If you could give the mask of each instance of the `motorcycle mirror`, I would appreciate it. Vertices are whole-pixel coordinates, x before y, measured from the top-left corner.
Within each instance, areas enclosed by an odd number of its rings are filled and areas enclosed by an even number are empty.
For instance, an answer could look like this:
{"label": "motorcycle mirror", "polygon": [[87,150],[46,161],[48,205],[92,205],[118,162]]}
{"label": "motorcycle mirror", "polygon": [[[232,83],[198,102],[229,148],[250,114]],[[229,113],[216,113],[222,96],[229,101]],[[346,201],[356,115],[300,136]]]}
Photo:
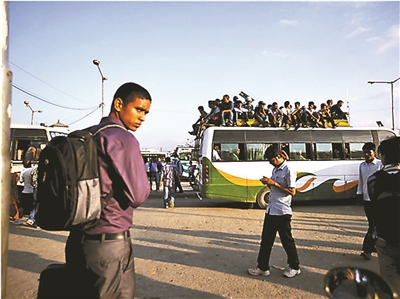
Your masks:
{"label": "motorcycle mirror", "polygon": [[393,293],[389,286],[382,277],[375,273],[366,269],[358,268],[341,267],[332,269],[325,275],[324,284],[325,291],[329,298],[335,299],[350,298],[387,298],[393,299],[395,298]]}

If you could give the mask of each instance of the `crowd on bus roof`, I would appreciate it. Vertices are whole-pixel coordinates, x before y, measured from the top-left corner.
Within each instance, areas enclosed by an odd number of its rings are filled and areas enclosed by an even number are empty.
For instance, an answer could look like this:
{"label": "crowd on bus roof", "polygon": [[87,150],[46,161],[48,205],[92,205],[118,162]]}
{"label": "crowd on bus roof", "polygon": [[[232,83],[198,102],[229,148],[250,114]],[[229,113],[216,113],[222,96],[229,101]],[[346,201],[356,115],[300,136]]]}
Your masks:
{"label": "crowd on bus roof", "polygon": [[231,100],[229,95],[225,94],[221,100],[217,98],[208,102],[211,111],[207,113],[202,105],[198,107],[200,115],[196,122],[192,125],[193,130],[189,134],[194,135],[198,135],[202,128],[208,125],[225,126],[229,127],[234,126],[250,126],[249,122],[252,120],[252,126],[261,127],[285,127],[287,130],[292,125],[296,130],[301,127],[318,127],[327,128],[329,123],[332,128],[336,128],[339,124],[334,120],[347,120],[348,112],[342,110],[343,101],[339,99],[335,105],[332,99],[328,99],[326,103],[321,103],[318,109],[313,101],[308,102],[307,106],[301,104],[300,102],[296,101],[293,107],[290,101],[285,101],[283,106],[279,106],[277,102],[268,104],[261,100],[256,105],[252,104],[255,100],[242,92],[239,94],[246,100],[242,101],[236,96]]}

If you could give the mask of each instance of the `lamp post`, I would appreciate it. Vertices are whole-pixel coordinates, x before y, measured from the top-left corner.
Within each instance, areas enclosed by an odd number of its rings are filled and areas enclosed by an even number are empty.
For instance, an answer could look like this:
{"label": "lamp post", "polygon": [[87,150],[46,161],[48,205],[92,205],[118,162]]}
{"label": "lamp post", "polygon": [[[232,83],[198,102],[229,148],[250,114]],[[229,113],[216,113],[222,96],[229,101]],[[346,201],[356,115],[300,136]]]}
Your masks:
{"label": "lamp post", "polygon": [[26,107],[29,107],[32,113],[31,116],[31,125],[33,125],[34,119],[34,113],[36,112],[41,113],[44,111],[40,110],[33,110],[28,101],[24,101],[24,105],[25,103]]}
{"label": "lamp post", "polygon": [[391,102],[392,108],[391,106],[392,112],[392,130],[396,129],[395,128],[394,105],[394,99],[393,88],[393,84],[399,80],[400,78],[400,77],[392,81],[368,81],[367,83],[371,84],[371,85],[375,83],[391,84]]}
{"label": "lamp post", "polygon": [[96,65],[100,73],[102,82],[102,100],[101,104],[102,108],[102,118],[104,115],[104,81],[109,79],[105,77],[104,76],[100,68],[100,61],[96,59],[94,61],[93,59],[93,64]]}

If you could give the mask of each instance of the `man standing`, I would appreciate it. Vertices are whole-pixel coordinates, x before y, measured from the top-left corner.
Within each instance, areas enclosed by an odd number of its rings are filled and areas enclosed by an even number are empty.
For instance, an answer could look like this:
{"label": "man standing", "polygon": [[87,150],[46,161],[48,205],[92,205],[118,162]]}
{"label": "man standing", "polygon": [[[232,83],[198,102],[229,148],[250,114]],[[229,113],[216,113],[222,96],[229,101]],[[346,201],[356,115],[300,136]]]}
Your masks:
{"label": "man standing", "polygon": [[371,260],[371,254],[375,249],[375,222],[372,204],[368,194],[367,183],[368,177],[381,168],[381,161],[375,158],[376,151],[375,143],[369,142],[364,144],[362,148],[365,157],[365,161],[360,164],[359,169],[359,178],[357,191],[357,195],[362,197],[364,208],[365,213],[367,217],[368,223],[368,229],[363,241],[363,244],[361,256],[367,260]]}
{"label": "man standing", "polygon": [[270,201],[266,211],[263,227],[262,238],[257,261],[257,267],[248,269],[249,274],[255,276],[259,275],[266,276],[270,276],[269,266],[269,262],[273,244],[278,231],[283,246],[286,253],[289,266],[283,273],[284,276],[291,278],[301,273],[299,266],[299,260],[294,240],[291,231],[291,222],[292,212],[291,205],[292,197],[296,192],[296,173],[289,168],[286,161],[285,156],[279,148],[273,145],[266,149],[264,156],[274,167],[271,178],[264,177],[259,180],[264,184],[267,184],[271,190],[269,199]]}
{"label": "man standing", "polygon": [[31,183],[31,176],[32,168],[30,159],[25,159],[23,162],[24,169],[22,171],[20,175],[20,183],[23,183],[23,189],[21,195],[20,202],[18,206],[19,214],[19,219],[18,219],[12,223],[16,225],[21,225],[23,222],[23,217],[25,214],[29,214],[32,210],[34,206],[33,187]]}
{"label": "man standing", "polygon": [[119,87],[114,95],[109,116],[102,118],[99,124],[90,128],[90,131],[95,132],[100,128],[109,125],[116,125],[122,127],[113,127],[100,131],[97,136],[99,172],[101,191],[103,197],[113,192],[111,199],[101,212],[100,218],[96,225],[84,231],[80,230],[71,231],[66,244],[66,263],[73,273],[71,288],[79,291],[79,298],[134,298],[135,290],[135,274],[133,249],[130,236],[130,229],[132,225],[134,209],[144,203],[150,192],[146,173],[138,141],[129,131],[135,132],[145,120],[145,116],[149,113],[151,102],[151,96],[146,89],[135,83],[126,83]]}
{"label": "man standing", "polygon": [[156,187],[156,192],[159,192],[160,182],[160,176],[161,166],[162,168],[161,162],[158,161],[156,157],[153,157],[149,163],[150,173],[150,189],[152,192],[152,182],[155,181]]}
{"label": "man standing", "polygon": [[175,205],[175,201],[176,183],[180,181],[179,176],[175,163],[171,163],[171,159],[170,157],[166,157],[165,162],[167,163],[163,166],[162,171],[163,190],[164,208],[169,208],[169,207],[173,208]]}
{"label": "man standing", "polygon": [[376,246],[381,275],[390,285],[394,293],[400,294],[400,137],[396,137],[382,141],[378,149],[381,159],[384,168],[376,172],[368,178],[368,190],[369,196],[373,205],[373,211],[376,222],[377,237]]}
{"label": "man standing", "polygon": [[183,172],[183,168],[182,163],[180,160],[178,155],[176,155],[174,161],[173,165],[174,164],[176,168],[178,176],[177,175],[177,179],[175,182],[175,188],[178,189],[179,189],[179,193],[184,193],[183,189],[181,185],[181,180]]}

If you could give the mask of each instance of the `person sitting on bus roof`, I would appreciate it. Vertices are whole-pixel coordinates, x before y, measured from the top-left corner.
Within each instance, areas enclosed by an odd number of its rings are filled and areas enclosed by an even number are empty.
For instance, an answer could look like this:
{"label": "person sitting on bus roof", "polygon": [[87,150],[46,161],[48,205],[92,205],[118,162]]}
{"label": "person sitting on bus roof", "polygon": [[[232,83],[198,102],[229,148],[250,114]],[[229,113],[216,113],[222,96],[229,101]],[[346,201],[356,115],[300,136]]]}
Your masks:
{"label": "person sitting on bus roof", "polygon": [[300,125],[304,127],[305,125],[303,121],[303,110],[301,107],[301,106],[300,102],[296,101],[294,105],[296,105],[295,106],[291,113],[291,117],[293,122],[295,126],[295,130],[299,129]]}
{"label": "person sitting on bus roof", "polygon": [[290,101],[285,101],[284,106],[282,109],[280,109],[282,113],[282,126],[283,126],[287,129],[289,129],[290,125],[294,124],[293,123],[292,116],[291,117],[292,109],[292,105],[291,107]]}
{"label": "person sitting on bus roof", "polygon": [[200,115],[198,119],[192,126],[193,130],[188,133],[192,135],[197,135],[197,134],[200,129],[201,125],[201,121],[207,116],[207,112],[205,111],[203,106],[199,106],[198,109],[198,110],[200,113]]}
{"label": "person sitting on bus roof", "polygon": [[[233,126],[233,117],[234,105],[232,101],[230,99],[229,95],[225,94],[223,97],[222,103],[220,104],[221,116],[221,125],[224,126]],[[225,118],[228,117],[228,122],[227,124]]]}
{"label": "person sitting on bus roof", "polygon": [[254,106],[252,104],[253,100],[249,98],[245,101],[247,102],[243,105],[243,108],[247,109],[247,115],[249,119],[254,118]]}
{"label": "person sitting on bus roof", "polygon": [[269,122],[272,127],[279,127],[282,120],[282,113],[278,106],[279,105],[275,102],[273,102],[270,109],[268,110],[270,111],[269,118]]}
{"label": "person sitting on bus roof", "polygon": [[342,111],[342,109],[341,108],[344,102],[341,100],[340,100],[336,103],[338,104],[333,105],[330,109],[331,114],[334,120],[335,119],[342,119],[347,120],[346,114],[347,115],[349,115],[349,112],[345,111],[347,112]]}
{"label": "person sitting on bus roof", "polygon": [[308,105],[308,108],[304,110],[306,121],[307,123],[311,123],[311,127],[315,128],[321,126],[319,125],[320,117],[318,113],[315,109],[316,107],[313,101],[310,101]]}
{"label": "person sitting on bus roof", "polygon": [[327,122],[330,122],[333,129],[337,127],[337,125],[334,121],[328,109],[327,110],[327,106],[325,103],[321,103],[321,108],[318,112],[320,116],[320,122],[321,122],[323,127],[327,127]]}
{"label": "person sitting on bus roof", "polygon": [[219,100],[221,99],[216,99],[213,103],[212,109],[211,110],[209,114],[202,120],[201,121],[202,124],[209,124],[220,125],[221,121],[220,116],[220,108],[219,106],[221,101]]}
{"label": "person sitting on bus roof", "polygon": [[266,109],[265,108],[266,103],[262,101],[259,101],[257,106],[254,111],[254,117],[256,121],[264,127],[268,127],[269,125],[268,119],[267,116],[268,114]]}
{"label": "person sitting on bus roof", "polygon": [[243,107],[243,103],[239,100],[235,102],[234,111],[234,121],[236,124],[236,125],[238,124],[238,120],[241,119],[244,121],[244,125],[242,126],[249,126],[248,121],[248,110]]}

